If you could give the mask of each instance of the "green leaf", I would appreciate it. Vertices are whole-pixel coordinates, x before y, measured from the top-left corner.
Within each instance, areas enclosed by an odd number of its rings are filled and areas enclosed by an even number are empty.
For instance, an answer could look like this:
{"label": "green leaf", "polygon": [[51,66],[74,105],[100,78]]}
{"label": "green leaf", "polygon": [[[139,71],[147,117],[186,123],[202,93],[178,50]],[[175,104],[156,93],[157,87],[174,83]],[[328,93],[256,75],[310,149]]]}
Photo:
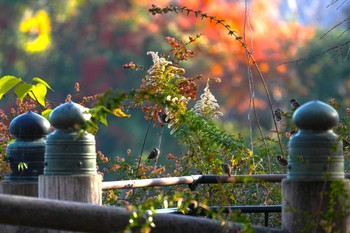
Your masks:
{"label": "green leaf", "polygon": [[43,111],[42,111],[41,115],[44,117],[48,120],[49,120],[49,117],[51,113],[53,110],[51,109],[47,109]]}
{"label": "green leaf", "polygon": [[45,99],[47,91],[47,86],[41,83],[37,83],[36,85],[33,85],[32,89],[29,93],[29,95],[32,99],[36,101],[41,105],[45,107]]}
{"label": "green leaf", "polygon": [[107,117],[108,114],[111,113],[105,106],[97,106],[96,108],[92,108],[90,111],[91,114],[93,118],[107,126],[108,126]]}
{"label": "green leaf", "polygon": [[87,126],[86,131],[94,135],[96,135],[98,131],[98,129],[99,129],[97,124],[93,122],[88,122]]}
{"label": "green leaf", "polygon": [[21,171],[19,172],[23,171],[28,168],[28,164],[23,162],[20,162],[18,165],[18,171]]}
{"label": "green leaf", "polygon": [[21,83],[16,86],[14,91],[17,97],[22,101],[23,101],[24,97],[32,90],[33,86],[32,84],[22,83]]}
{"label": "green leaf", "polygon": [[21,78],[17,78],[14,76],[6,75],[8,76],[3,76],[0,80],[0,99],[2,98],[4,94],[5,94],[20,82],[23,80]]}
{"label": "green leaf", "polygon": [[46,82],[40,78],[36,77],[35,76],[32,80],[38,83],[40,83],[44,85],[48,88],[53,91],[52,89],[47,82]]}

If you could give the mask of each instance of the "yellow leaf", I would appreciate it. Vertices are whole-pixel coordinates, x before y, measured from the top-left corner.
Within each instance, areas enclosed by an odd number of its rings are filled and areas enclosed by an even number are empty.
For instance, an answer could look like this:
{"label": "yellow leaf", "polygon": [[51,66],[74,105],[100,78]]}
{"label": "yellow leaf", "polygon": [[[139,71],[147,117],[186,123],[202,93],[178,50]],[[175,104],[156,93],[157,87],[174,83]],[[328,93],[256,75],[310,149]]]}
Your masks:
{"label": "yellow leaf", "polygon": [[248,153],[250,157],[253,157],[253,152],[249,149],[248,148]]}
{"label": "yellow leaf", "polygon": [[41,105],[45,107],[45,99],[47,91],[47,87],[44,84],[40,83],[35,84],[37,85],[33,85],[31,92],[28,93],[31,98],[36,101]]}
{"label": "yellow leaf", "polygon": [[114,115],[121,118],[129,118],[132,116],[129,114],[127,114],[123,112],[120,108],[117,108],[113,110],[112,113]]}
{"label": "yellow leaf", "polygon": [[48,120],[49,120],[49,117],[51,113],[53,110],[51,109],[47,109],[43,111],[42,111],[41,115],[44,117]]}
{"label": "yellow leaf", "polygon": [[15,93],[20,100],[23,101],[24,97],[30,92],[33,87],[33,85],[32,84],[24,83],[19,83],[15,88]]}
{"label": "yellow leaf", "polygon": [[24,47],[27,52],[34,53],[43,51],[49,47],[51,40],[50,36],[51,32],[51,20],[47,12],[43,10],[40,10],[33,16],[29,18],[25,19],[20,23],[19,28],[20,32],[25,33],[27,33],[33,31],[37,32],[37,37],[34,39],[30,38],[24,45]]}
{"label": "yellow leaf", "polygon": [[52,89],[47,82],[46,82],[42,79],[38,77],[34,77],[32,80],[38,83],[42,83],[43,84],[48,88],[51,90],[52,90]]}
{"label": "yellow leaf", "polygon": [[2,98],[4,94],[5,94],[19,83],[23,80],[21,78],[17,78],[14,76],[7,75],[0,78],[0,99]]}

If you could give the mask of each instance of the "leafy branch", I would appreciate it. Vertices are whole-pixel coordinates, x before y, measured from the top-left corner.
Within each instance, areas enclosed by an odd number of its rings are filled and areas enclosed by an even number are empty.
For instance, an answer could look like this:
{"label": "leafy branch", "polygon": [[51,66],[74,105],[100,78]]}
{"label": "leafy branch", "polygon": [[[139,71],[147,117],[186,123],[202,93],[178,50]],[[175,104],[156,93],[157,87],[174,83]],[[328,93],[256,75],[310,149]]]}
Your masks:
{"label": "leafy branch", "polygon": [[[179,138],[179,143],[184,144],[189,146],[190,150],[189,149],[188,160],[190,162],[198,162],[201,166],[197,168],[203,169],[207,169],[211,167],[212,170],[219,171],[217,165],[222,163],[225,160],[229,160],[235,166],[242,161],[249,162],[250,158],[253,156],[251,151],[245,146],[241,140],[234,137],[218,127],[214,122],[209,119],[205,119],[191,110],[188,110],[181,120],[181,124],[177,128],[174,135]],[[204,166],[203,159],[207,162]],[[255,169],[250,166],[251,171]],[[221,158],[217,155],[222,156]]]}
{"label": "leafy branch", "polygon": [[[244,38],[238,35],[237,31],[231,28],[230,24],[227,24],[225,20],[217,18],[216,16],[212,16],[199,10],[195,10],[184,7],[177,7],[172,5],[162,8],[155,5],[151,5],[153,7],[148,10],[154,15],[161,14],[166,14],[172,12],[178,14],[180,13],[188,15],[192,14],[196,17],[202,20],[207,19],[211,22],[209,23],[214,23],[222,26],[228,31],[228,35],[234,37],[235,39],[246,51],[248,59],[248,64],[253,64],[258,73],[258,75],[264,87],[265,92],[267,96],[268,101],[271,113],[272,116],[274,116],[274,110],[272,104],[272,99],[264,78],[257,62],[253,55],[252,51],[250,50],[245,42]],[[285,154],[283,150],[283,145],[281,139],[279,135],[277,135],[279,146],[283,157]],[[273,121],[274,123],[275,130],[278,131],[277,121],[272,117]],[[262,134],[261,126],[258,125],[260,133]],[[267,147],[266,141],[264,142],[266,149]],[[254,102],[254,97],[252,101]],[[254,103],[253,105],[254,108]]]}
{"label": "leafy branch", "polygon": [[7,75],[0,78],[0,99],[2,99],[8,92],[14,88],[14,94],[22,101],[27,96],[28,96],[36,102],[40,104],[41,106],[46,107],[45,100],[47,92],[47,88],[48,89],[52,90],[48,83],[43,80],[40,78],[36,77],[31,80],[35,82],[35,84],[33,84],[25,82],[20,78],[14,77],[16,76]]}

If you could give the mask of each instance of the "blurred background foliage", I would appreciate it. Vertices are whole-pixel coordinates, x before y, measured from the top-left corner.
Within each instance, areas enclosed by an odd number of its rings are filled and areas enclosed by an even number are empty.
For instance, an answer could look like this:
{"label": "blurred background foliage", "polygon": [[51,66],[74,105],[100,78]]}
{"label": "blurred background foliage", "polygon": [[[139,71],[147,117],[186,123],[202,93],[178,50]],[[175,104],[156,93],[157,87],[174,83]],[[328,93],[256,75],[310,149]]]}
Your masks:
{"label": "blurred background foliage", "polygon": [[[195,52],[195,57],[185,64],[187,78],[201,74],[207,77],[221,77],[222,83],[211,84],[211,90],[218,100],[224,116],[218,123],[229,132],[234,133],[242,132],[249,136],[247,115],[251,93],[247,76],[247,59],[244,49],[229,36],[224,28],[209,22],[191,16],[170,14],[153,16],[148,11],[152,4],[162,7],[172,4],[183,6],[225,19],[239,35],[244,36],[256,59],[265,78],[273,99],[273,107],[289,111],[289,99],[296,98],[302,103],[312,99],[319,99],[325,102],[334,97],[340,105],[350,106],[350,96],[348,92],[350,86],[349,45],[350,37],[348,32],[350,11],[347,1],[312,1],[216,0],[160,0],[156,1],[144,0],[64,0],[58,1],[36,0],[0,0],[0,76],[11,75],[29,80],[33,77],[40,77],[49,83],[54,91],[48,95],[48,99],[57,105],[65,100],[67,94],[74,93],[74,83],[80,82],[81,94],[85,96],[99,94],[111,89],[128,91],[139,86],[144,73],[124,70],[123,65],[131,61],[148,67],[153,61],[145,54],[149,51],[167,52],[171,49],[164,38],[169,36],[182,40],[202,34],[191,49]],[[101,127],[97,136],[98,150],[102,150],[109,158],[124,153],[130,148],[137,154],[141,148],[148,123],[144,121],[142,112],[132,111],[130,119],[110,119],[109,127]],[[260,80],[254,78],[254,88],[255,104],[265,130],[271,130],[272,118],[263,86]],[[181,151],[175,140],[165,130],[163,150],[165,154]],[[152,128],[145,147],[148,152],[156,144],[159,128]],[[1,103],[0,108],[7,110],[14,102],[13,97],[7,97]],[[200,90],[206,86],[204,81]]]}

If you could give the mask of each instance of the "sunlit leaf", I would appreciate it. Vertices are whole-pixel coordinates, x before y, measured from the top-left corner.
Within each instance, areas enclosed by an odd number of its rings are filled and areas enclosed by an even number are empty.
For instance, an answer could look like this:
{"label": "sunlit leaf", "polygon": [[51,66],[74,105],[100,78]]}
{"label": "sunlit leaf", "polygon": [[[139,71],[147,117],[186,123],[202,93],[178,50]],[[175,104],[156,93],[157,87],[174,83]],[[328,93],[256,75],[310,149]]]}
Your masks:
{"label": "sunlit leaf", "polygon": [[91,123],[87,125],[86,131],[94,135],[96,135],[98,131],[98,128],[99,130],[98,124],[94,123]]}
{"label": "sunlit leaf", "polygon": [[23,80],[21,78],[17,78],[14,76],[6,75],[8,76],[3,76],[0,80],[0,99],[2,98],[4,94],[5,94],[19,83]]}
{"label": "sunlit leaf", "polygon": [[32,84],[22,83],[21,83],[16,86],[14,91],[17,97],[22,101],[27,94],[32,90],[33,86]]}
{"label": "sunlit leaf", "polygon": [[110,112],[106,107],[102,106],[98,106],[96,108],[92,108],[90,111],[90,114],[91,112],[93,118],[94,118],[98,121],[107,126],[108,126],[107,117],[107,116]]}
{"label": "sunlit leaf", "polygon": [[129,118],[132,116],[129,114],[127,114],[123,112],[120,108],[117,108],[113,110],[112,113],[114,115],[121,118]]}
{"label": "sunlit leaf", "polygon": [[28,164],[23,162],[20,162],[18,165],[18,171],[23,171],[28,168]]}
{"label": "sunlit leaf", "polygon": [[48,88],[51,90],[52,90],[52,89],[47,82],[46,82],[40,78],[36,77],[35,76],[32,80],[38,83],[42,83],[43,84]]}
{"label": "sunlit leaf", "polygon": [[27,18],[27,17],[23,20],[20,23],[19,27],[19,31],[23,33],[27,33],[34,30],[38,32],[36,37],[27,37],[28,39],[24,44],[24,48],[27,52],[34,53],[40,52],[45,50],[50,46],[51,42],[51,38],[50,34],[51,30],[51,20],[49,14],[44,10],[39,10],[34,16]]}
{"label": "sunlit leaf", "polygon": [[41,115],[47,119],[48,121],[50,116],[50,115],[53,110],[51,109],[47,109],[43,111],[42,111]]}
{"label": "sunlit leaf", "polygon": [[38,102],[41,105],[45,107],[45,99],[47,91],[47,87],[44,84],[40,83],[36,83],[38,84],[34,85],[31,91],[30,93],[29,91],[29,96],[34,100]]}

